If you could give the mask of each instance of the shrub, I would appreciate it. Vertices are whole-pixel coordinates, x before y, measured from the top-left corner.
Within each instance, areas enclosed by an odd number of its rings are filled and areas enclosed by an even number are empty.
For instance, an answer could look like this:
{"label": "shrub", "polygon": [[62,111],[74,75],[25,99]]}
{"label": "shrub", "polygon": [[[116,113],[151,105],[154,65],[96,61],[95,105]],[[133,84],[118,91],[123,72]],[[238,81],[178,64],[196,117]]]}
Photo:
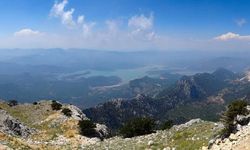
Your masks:
{"label": "shrub", "polygon": [[8,104],[10,107],[18,105],[18,101],[14,100],[10,100],[8,103]]}
{"label": "shrub", "polygon": [[33,105],[37,105],[38,103],[37,102],[33,102]]}
{"label": "shrub", "polygon": [[52,101],[51,108],[52,106],[52,110],[60,110],[62,107],[62,105],[56,101]]}
{"label": "shrub", "polygon": [[80,134],[84,136],[91,137],[99,137],[99,135],[95,129],[96,128],[96,124],[95,124],[90,120],[82,120],[78,123],[80,130]]}
{"label": "shrub", "polygon": [[164,130],[169,129],[174,125],[172,120],[168,120],[162,124],[161,129]]}
{"label": "shrub", "polygon": [[120,130],[120,134],[125,138],[128,138],[141,135],[149,134],[153,132],[153,128],[155,127],[155,121],[149,118],[138,118],[131,120],[126,123]]}
{"label": "shrub", "polygon": [[236,127],[235,126],[234,122],[237,115],[246,115],[247,111],[246,106],[247,106],[247,102],[239,100],[235,101],[232,102],[232,103],[228,105],[227,109],[222,115],[221,120],[223,123],[225,127],[221,134],[221,135],[223,138],[227,137],[232,133],[234,132]]}
{"label": "shrub", "polygon": [[67,108],[63,108],[62,111],[62,112],[65,116],[70,117],[72,116],[72,111],[71,110]]}

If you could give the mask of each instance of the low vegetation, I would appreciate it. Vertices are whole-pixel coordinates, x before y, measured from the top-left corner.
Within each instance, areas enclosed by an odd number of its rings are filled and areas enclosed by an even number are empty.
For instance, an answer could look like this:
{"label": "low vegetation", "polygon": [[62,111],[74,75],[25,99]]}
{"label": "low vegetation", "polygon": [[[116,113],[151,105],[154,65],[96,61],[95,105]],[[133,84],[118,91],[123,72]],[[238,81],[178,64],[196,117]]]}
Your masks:
{"label": "low vegetation", "polygon": [[18,105],[18,101],[14,100],[10,100],[8,103],[9,106],[12,107]]}
{"label": "low vegetation", "polygon": [[96,124],[95,124],[90,120],[82,120],[78,123],[80,130],[80,134],[84,136],[91,137],[98,137],[97,133],[95,129],[96,128]]}
{"label": "low vegetation", "polygon": [[137,118],[132,120],[131,120],[126,123],[120,130],[120,134],[125,138],[128,138],[141,135],[149,134],[154,132],[154,130],[153,130],[155,126],[155,121],[149,118]]}
{"label": "low vegetation", "polygon": [[62,106],[62,104],[61,104],[56,101],[52,101],[51,108],[52,106],[52,110],[61,110]]}
{"label": "low vegetation", "polygon": [[62,111],[62,112],[65,116],[70,117],[72,116],[72,111],[71,110],[67,108],[63,108]]}
{"label": "low vegetation", "polygon": [[170,129],[174,124],[172,120],[169,120],[165,121],[161,126],[162,131],[163,130]]}

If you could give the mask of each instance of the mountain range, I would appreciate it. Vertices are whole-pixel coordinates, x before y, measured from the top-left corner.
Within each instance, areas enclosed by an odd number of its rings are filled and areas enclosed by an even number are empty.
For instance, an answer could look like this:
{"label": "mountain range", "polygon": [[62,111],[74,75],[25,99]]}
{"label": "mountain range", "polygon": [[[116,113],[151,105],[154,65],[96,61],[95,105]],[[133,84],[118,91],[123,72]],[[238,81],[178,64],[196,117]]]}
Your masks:
{"label": "mountain range", "polygon": [[249,101],[249,97],[250,89],[249,90],[250,83],[245,78],[245,74],[235,73],[225,69],[220,68],[211,73],[199,73],[194,75],[182,77],[170,86],[157,92],[153,97],[145,94],[140,94],[131,99],[114,99],[91,108],[85,109],[83,111],[87,116],[96,122],[103,123],[111,128],[116,129],[129,120],[138,117],[150,117],[157,120],[159,122],[163,122],[167,120],[173,120],[176,124],[184,122],[191,119],[200,117],[205,120],[218,121],[220,114],[225,108],[227,104],[236,99],[241,99]]}

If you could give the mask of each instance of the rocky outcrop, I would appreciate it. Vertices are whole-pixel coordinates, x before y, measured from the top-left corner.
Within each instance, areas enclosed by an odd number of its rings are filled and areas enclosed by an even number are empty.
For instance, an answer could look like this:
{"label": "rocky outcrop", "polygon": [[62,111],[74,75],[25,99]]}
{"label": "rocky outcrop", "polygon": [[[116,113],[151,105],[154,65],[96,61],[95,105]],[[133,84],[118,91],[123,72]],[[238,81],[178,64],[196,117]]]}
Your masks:
{"label": "rocky outcrop", "polygon": [[[82,112],[79,108],[73,105],[66,105],[66,107],[72,111],[72,115],[71,117],[76,120],[80,121],[81,120],[89,120],[89,117],[88,119],[84,113],[82,113]],[[96,130],[97,137],[100,137],[98,138],[103,139],[110,136],[110,131],[107,126],[103,124],[98,124],[97,122],[96,126],[95,130]]]}
{"label": "rocky outcrop", "polygon": [[[214,150],[250,150],[250,143],[249,145],[250,139],[250,124],[243,126],[235,133],[230,134],[230,136],[229,137],[222,140],[223,139],[219,139],[215,140],[213,144],[209,149]],[[205,147],[204,149],[206,149]]]}
{"label": "rocky outcrop", "polygon": [[71,110],[72,114],[71,117],[77,120],[84,120],[88,119],[85,114],[83,114],[81,110],[77,107],[73,105],[70,105],[66,106],[66,107]]}
{"label": "rocky outcrop", "polygon": [[199,118],[196,119],[193,119],[183,124],[178,125],[174,125],[173,128],[176,128],[174,129],[178,130],[189,127],[194,124],[205,122]]}
{"label": "rocky outcrop", "polygon": [[27,126],[24,125],[18,120],[9,115],[6,111],[2,110],[0,110],[0,131],[4,132],[4,133],[16,136],[26,137],[25,138],[29,136],[30,134],[35,132],[35,130],[27,127]]}
{"label": "rocky outcrop", "polygon": [[95,129],[99,135],[100,138],[102,139],[106,138],[110,136],[110,131],[106,125],[100,124],[96,124],[96,128]]}
{"label": "rocky outcrop", "polygon": [[[235,132],[230,134],[229,137],[223,139],[219,138],[218,138],[211,140],[213,142],[210,142],[208,149],[215,150],[250,150],[250,143],[249,145],[250,139],[250,108],[248,105],[247,107],[248,112],[249,110],[249,114],[245,115],[237,115],[234,120]],[[206,149],[208,148],[204,148],[202,149]]]}

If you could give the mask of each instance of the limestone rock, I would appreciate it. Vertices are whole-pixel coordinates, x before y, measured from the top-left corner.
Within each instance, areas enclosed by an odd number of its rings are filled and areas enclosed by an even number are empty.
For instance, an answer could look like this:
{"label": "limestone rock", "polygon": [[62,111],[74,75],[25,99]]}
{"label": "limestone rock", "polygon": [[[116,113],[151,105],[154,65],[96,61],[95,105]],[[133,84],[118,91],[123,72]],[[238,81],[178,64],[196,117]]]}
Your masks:
{"label": "limestone rock", "polygon": [[69,110],[70,109],[72,112],[72,116],[71,117],[77,120],[87,120],[88,119],[85,114],[83,114],[81,110],[77,107],[73,105],[69,105],[67,106]]}
{"label": "limestone rock", "polygon": [[242,115],[237,115],[236,119],[237,120],[235,121],[241,125],[247,125],[250,121],[250,114],[246,116]]}
{"label": "limestone rock", "polygon": [[110,131],[106,125],[100,124],[96,124],[96,129],[95,127],[96,130],[99,134],[99,136],[101,139],[106,138],[110,136]]}
{"label": "limestone rock", "polygon": [[229,137],[229,140],[232,141],[236,141],[237,140],[237,136],[235,134],[231,134]]}
{"label": "limestone rock", "polygon": [[0,110],[0,131],[1,131],[7,134],[18,136],[24,137],[25,138],[29,136],[30,134],[35,132],[35,130],[29,128],[24,125],[18,120],[9,115],[5,110]]}
{"label": "limestone rock", "polygon": [[151,146],[155,143],[151,140],[150,140],[147,145],[150,146]]}

